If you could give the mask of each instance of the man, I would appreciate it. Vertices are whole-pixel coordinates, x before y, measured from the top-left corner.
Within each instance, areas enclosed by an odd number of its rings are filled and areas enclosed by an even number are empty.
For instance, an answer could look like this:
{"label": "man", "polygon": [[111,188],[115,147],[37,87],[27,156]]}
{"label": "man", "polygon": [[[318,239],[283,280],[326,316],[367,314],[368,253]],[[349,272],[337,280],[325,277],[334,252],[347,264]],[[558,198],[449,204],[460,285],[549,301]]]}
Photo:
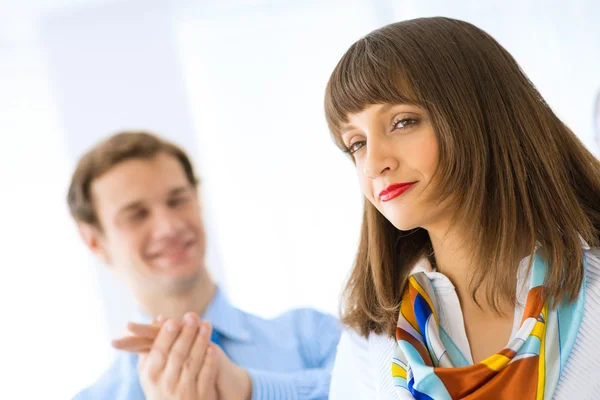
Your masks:
{"label": "man", "polygon": [[105,399],[184,398],[171,391],[178,382],[203,382],[190,398],[208,398],[208,385],[222,398],[226,385],[235,382],[236,399],[324,399],[328,396],[330,375],[340,334],[337,319],[309,309],[291,311],[273,320],[263,320],[233,307],[212,280],[205,267],[205,235],[197,190],[198,182],[189,158],[180,148],[152,134],[141,132],[121,132],[98,144],[82,157],[73,175],[68,194],[68,204],[84,241],[91,251],[129,286],[143,317],[140,322],[148,323],[160,330],[152,351],[139,357],[133,353],[120,353],[112,366],[95,384],[77,395],[76,399]]}

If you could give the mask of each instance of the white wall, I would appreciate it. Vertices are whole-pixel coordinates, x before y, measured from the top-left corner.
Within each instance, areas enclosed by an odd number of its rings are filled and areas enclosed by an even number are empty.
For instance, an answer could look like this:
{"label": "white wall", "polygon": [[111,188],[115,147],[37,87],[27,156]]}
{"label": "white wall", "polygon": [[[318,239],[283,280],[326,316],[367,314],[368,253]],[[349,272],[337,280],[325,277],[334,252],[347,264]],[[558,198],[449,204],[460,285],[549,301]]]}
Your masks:
{"label": "white wall", "polygon": [[64,133],[50,86],[45,63],[39,48],[33,45],[15,47],[0,55],[0,250],[3,274],[0,283],[0,314],[2,318],[0,333],[0,353],[2,357],[2,383],[0,387],[0,398],[25,399],[43,398],[54,399],[68,399],[80,382],[84,382],[110,360],[101,294],[93,269],[71,223],[65,203],[70,166]]}
{"label": "white wall", "polygon": [[219,2],[167,1],[37,0],[27,6],[25,0],[13,3],[0,2],[0,248],[6,278],[0,281],[0,312],[9,327],[0,332],[0,349],[6,364],[17,374],[2,383],[0,398],[65,398],[95,378],[112,358],[107,341],[119,331],[134,306],[125,289],[87,253],[76,234],[64,201],[68,182],[75,161],[82,151],[101,137],[121,128],[142,127],[156,130],[187,147],[196,160],[203,178],[209,228],[211,269],[237,306],[267,317],[296,306],[310,306],[336,313],[339,293],[354,256],[360,220],[361,200],[351,164],[330,141],[321,109],[325,82],[339,57],[354,40],[385,23],[419,16],[444,15],[466,19],[487,30],[509,49],[558,114],[595,151],[591,128],[593,98],[600,85],[600,6],[594,1],[554,2],[501,2],[387,1]]}
{"label": "white wall", "polygon": [[329,74],[348,45],[362,33],[374,29],[377,21],[368,2],[355,1],[341,9],[340,4],[287,7],[273,12],[262,9],[241,13],[186,16],[185,21],[178,26],[182,64],[198,133],[199,145],[205,152],[206,193],[214,199],[218,233],[230,297],[243,308],[265,316],[272,316],[292,307],[311,306],[336,314],[341,285],[353,259],[358,236],[362,203],[350,163],[332,143],[323,116],[323,93]]}

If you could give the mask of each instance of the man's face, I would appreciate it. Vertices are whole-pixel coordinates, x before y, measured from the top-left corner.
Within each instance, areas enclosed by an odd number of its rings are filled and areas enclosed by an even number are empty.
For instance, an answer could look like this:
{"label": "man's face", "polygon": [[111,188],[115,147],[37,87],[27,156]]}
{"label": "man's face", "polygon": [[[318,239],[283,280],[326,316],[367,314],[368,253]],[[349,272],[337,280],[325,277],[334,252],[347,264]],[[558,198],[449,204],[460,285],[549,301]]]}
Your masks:
{"label": "man's face", "polygon": [[128,160],[118,164],[92,182],[91,193],[101,229],[88,229],[87,243],[97,255],[114,268],[116,273],[127,281],[134,291],[149,294],[171,294],[184,292],[195,286],[204,273],[205,235],[197,192],[187,178],[180,162],[173,156],[164,153],[160,153],[153,158]]}

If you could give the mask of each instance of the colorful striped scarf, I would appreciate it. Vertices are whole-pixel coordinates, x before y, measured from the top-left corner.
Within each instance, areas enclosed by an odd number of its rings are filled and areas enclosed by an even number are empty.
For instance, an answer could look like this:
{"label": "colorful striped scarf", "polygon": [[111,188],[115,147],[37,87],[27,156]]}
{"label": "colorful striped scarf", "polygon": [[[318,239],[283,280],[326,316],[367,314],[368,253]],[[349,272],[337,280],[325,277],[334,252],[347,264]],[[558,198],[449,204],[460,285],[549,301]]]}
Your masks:
{"label": "colorful striped scarf", "polygon": [[449,400],[454,399],[466,399],[547,400],[551,399],[576,338],[583,314],[585,290],[585,280],[578,298],[575,302],[562,304],[553,309],[542,300],[542,288],[547,264],[536,254],[531,270],[528,292],[520,328],[503,350],[476,364],[457,367],[441,339],[435,294],[429,278],[424,272],[418,272],[410,276],[403,298],[396,333],[397,344],[392,363],[392,375],[397,391],[409,391],[415,399]]}

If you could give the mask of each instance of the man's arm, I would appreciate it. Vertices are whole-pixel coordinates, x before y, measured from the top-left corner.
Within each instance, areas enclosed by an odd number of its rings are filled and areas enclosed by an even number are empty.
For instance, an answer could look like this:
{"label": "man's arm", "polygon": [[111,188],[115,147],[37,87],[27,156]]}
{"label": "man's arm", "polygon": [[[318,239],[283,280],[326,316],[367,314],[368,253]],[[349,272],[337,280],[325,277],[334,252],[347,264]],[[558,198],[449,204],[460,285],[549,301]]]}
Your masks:
{"label": "man's arm", "polygon": [[293,400],[312,400],[327,399],[329,395],[332,369],[335,361],[337,346],[339,342],[341,333],[341,325],[337,319],[329,315],[310,309],[300,309],[286,315],[293,323],[304,361],[307,368],[301,371],[286,373],[280,373],[250,369],[248,372],[252,381],[252,400],[288,399]]}
{"label": "man's arm", "polygon": [[252,400],[319,400],[328,398],[331,376],[331,368],[315,368],[291,373],[279,373],[255,370],[250,369],[248,372],[252,381]]}
{"label": "man's arm", "polygon": [[[291,312],[283,319],[287,322],[293,324],[306,369],[289,373],[280,373],[261,370],[243,369],[231,361],[222,351],[218,351],[219,364],[218,379],[218,389],[221,397],[228,398],[227,394],[233,391],[237,393],[236,398],[246,398],[254,400],[297,400],[316,400],[328,398],[332,367],[334,363],[337,345],[341,334],[341,327],[339,323],[334,317],[309,309],[304,309]],[[137,324],[129,324],[130,330],[138,336],[125,338],[113,343],[118,349],[137,352],[144,348],[151,346],[155,336],[156,327]],[[240,384],[249,378],[251,385]]]}

